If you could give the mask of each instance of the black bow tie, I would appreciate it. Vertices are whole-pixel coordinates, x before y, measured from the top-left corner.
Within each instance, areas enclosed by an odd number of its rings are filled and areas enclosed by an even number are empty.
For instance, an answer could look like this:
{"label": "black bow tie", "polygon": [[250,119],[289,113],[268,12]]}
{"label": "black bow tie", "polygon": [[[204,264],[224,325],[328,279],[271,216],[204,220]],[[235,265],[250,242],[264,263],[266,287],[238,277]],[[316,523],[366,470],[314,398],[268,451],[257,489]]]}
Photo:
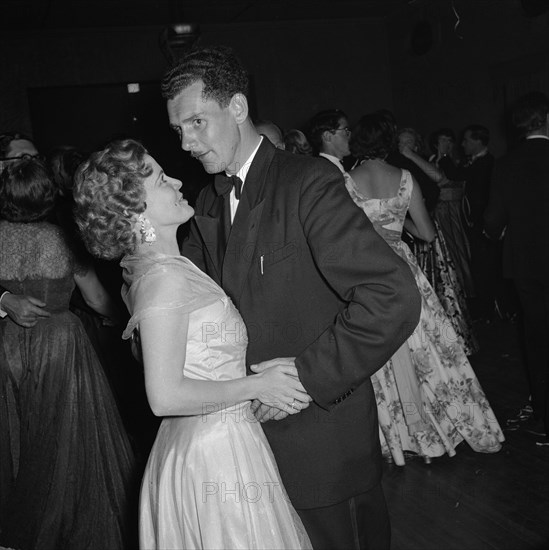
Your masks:
{"label": "black bow tie", "polygon": [[233,186],[235,190],[235,199],[240,200],[241,196],[241,192],[243,183],[241,179],[235,175],[231,176],[222,175],[218,175],[215,180],[215,188],[218,195],[225,195],[231,192]]}

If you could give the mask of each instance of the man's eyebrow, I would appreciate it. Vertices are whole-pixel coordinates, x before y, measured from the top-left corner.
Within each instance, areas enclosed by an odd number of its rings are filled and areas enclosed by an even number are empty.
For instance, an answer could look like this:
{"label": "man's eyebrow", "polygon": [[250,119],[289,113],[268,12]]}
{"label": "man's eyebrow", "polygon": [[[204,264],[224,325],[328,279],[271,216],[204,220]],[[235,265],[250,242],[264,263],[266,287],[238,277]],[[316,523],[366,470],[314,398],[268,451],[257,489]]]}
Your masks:
{"label": "man's eyebrow", "polygon": [[204,114],[202,111],[198,111],[193,113],[188,117],[180,122],[181,124],[189,122],[193,119],[196,118],[201,118],[205,115]]}

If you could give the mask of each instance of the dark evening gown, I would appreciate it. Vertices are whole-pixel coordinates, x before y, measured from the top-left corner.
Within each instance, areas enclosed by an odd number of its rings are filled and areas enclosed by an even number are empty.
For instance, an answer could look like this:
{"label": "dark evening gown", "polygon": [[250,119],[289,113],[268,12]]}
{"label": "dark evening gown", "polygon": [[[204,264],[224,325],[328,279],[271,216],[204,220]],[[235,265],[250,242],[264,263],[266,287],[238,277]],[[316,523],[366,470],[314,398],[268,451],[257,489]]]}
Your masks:
{"label": "dark evening gown", "polygon": [[133,454],[107,379],[81,322],[68,308],[74,285],[75,262],[60,229],[47,223],[16,224],[2,221],[0,225],[0,284],[14,293],[31,295],[45,302],[52,317],[39,321],[33,328],[22,328],[6,316],[0,323],[0,545],[25,550],[69,550],[121,549],[126,547],[131,483],[133,479]]}

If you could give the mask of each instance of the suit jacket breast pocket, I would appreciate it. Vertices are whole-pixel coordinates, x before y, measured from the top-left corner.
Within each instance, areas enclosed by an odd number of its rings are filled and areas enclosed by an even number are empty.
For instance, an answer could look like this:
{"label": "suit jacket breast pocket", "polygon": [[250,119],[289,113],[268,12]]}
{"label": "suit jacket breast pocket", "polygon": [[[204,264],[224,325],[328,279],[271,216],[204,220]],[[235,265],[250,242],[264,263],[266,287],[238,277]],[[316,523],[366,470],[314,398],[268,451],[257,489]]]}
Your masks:
{"label": "suit jacket breast pocket", "polygon": [[299,256],[297,246],[293,243],[288,243],[283,246],[260,255],[258,260],[259,274],[262,276],[268,276],[285,272],[288,277],[289,277]]}

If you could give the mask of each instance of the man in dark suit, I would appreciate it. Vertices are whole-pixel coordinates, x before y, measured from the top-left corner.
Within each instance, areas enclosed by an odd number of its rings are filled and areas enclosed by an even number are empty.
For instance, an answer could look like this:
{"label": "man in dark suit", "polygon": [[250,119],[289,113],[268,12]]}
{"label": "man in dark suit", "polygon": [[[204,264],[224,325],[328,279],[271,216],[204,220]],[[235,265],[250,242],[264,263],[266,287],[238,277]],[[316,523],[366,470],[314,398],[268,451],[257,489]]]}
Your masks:
{"label": "man in dark suit", "polygon": [[[240,310],[249,332],[248,367],[266,359],[294,357],[300,380],[315,402],[300,414],[288,416],[275,406],[255,406],[256,417],[262,421],[292,503],[298,511],[316,549],[361,548],[389,549],[390,525],[381,485],[381,460],[376,403],[369,377],[389,359],[418,323],[420,305],[418,292],[409,268],[392,251],[349,197],[340,170],[322,160],[293,154],[278,149],[258,134],[248,115],[247,74],[231,50],[221,47],[191,51],[165,75],[162,86],[171,125],[179,134],[182,148],[200,161],[208,173],[217,173],[215,182],[200,193],[188,239],[182,252],[220,284]],[[239,176],[228,182],[225,174]]]}
{"label": "man in dark suit", "polygon": [[351,160],[349,156],[350,155],[349,142],[351,135],[350,125],[347,115],[342,111],[338,109],[331,109],[322,111],[313,116],[309,124],[309,139],[315,153],[331,162],[342,172],[346,171],[344,161]]}
{"label": "man in dark suit", "polygon": [[455,166],[450,157],[444,157],[439,162],[439,166],[448,178],[454,181],[465,181],[464,214],[471,253],[471,271],[475,288],[475,297],[471,302],[473,316],[477,319],[488,322],[492,320],[496,309],[496,299],[502,299],[503,285],[500,266],[501,262],[500,250],[497,244],[487,239],[483,233],[483,215],[488,203],[490,184],[494,163],[494,157],[488,150],[490,134],[487,128],[478,124],[473,124],[466,127],[463,131],[462,148],[467,160],[461,165]]}
{"label": "man in dark suit", "polygon": [[540,93],[531,93],[521,98],[514,107],[512,118],[515,126],[523,138],[519,145],[497,162],[495,167],[489,205],[484,216],[486,232],[493,238],[498,239],[503,236],[503,275],[514,280],[523,312],[526,362],[532,402],[533,416],[522,425],[527,430],[546,440],[549,427],[548,407],[549,337],[549,98]]}

